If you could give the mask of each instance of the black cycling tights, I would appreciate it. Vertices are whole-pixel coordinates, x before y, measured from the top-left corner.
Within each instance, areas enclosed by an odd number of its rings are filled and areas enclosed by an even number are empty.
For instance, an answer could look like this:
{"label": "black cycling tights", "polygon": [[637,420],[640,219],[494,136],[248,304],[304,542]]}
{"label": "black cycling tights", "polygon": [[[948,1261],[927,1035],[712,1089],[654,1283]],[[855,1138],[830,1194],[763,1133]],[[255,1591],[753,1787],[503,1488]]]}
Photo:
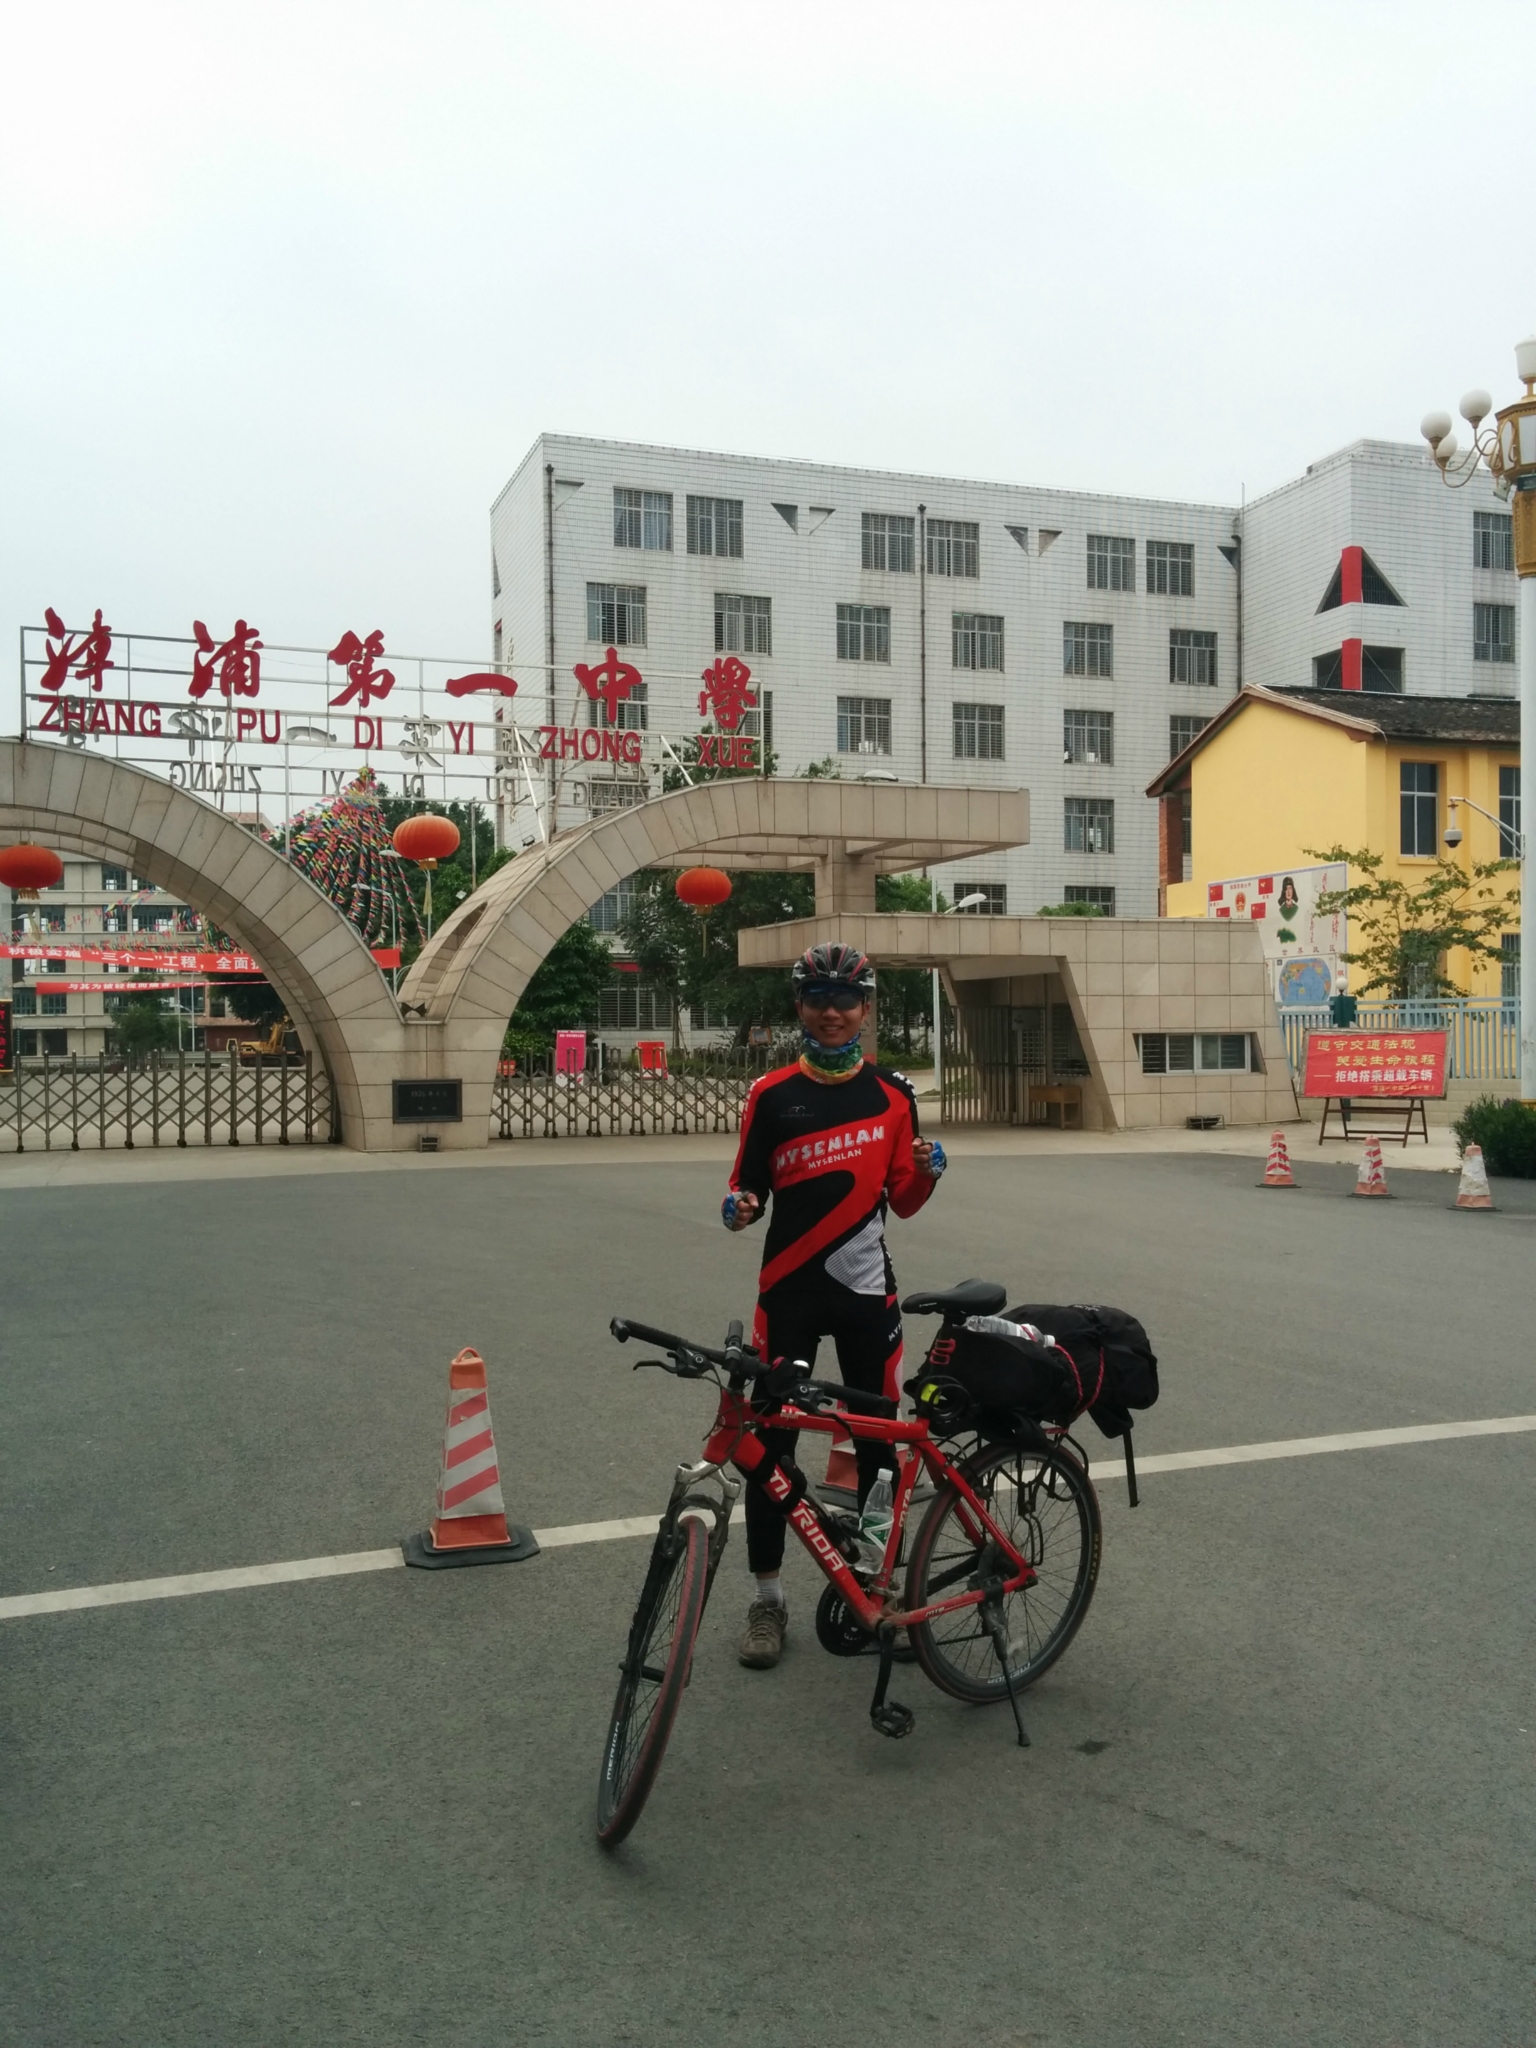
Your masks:
{"label": "black cycling tights", "polygon": [[[760,1301],[756,1334],[766,1359],[797,1358],[814,1367],[820,1337],[833,1338],[843,1383],[860,1391],[898,1398],[903,1335],[896,1295],[860,1295],[828,1278],[815,1287],[777,1288]],[[782,1564],[786,1538],[785,1514],[756,1486],[748,1484],[745,1503],[749,1568],[757,1575],[774,1575]],[[855,1439],[854,1449],[858,1470],[858,1497],[861,1505],[882,1468],[894,1466],[890,1445]],[[795,1455],[800,1432],[767,1429],[762,1435],[776,1463]],[[808,1448],[815,1438],[807,1431],[803,1439]]]}

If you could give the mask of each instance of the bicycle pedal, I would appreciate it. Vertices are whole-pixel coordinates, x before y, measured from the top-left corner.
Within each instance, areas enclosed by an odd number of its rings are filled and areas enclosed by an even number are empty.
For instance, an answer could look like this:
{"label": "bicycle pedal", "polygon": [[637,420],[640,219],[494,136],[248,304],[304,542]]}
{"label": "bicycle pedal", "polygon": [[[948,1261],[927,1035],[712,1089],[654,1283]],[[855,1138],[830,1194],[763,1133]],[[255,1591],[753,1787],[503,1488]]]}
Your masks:
{"label": "bicycle pedal", "polygon": [[900,1739],[910,1734],[915,1726],[916,1717],[914,1712],[897,1702],[889,1700],[871,1710],[870,1720],[876,1731],[892,1739]]}

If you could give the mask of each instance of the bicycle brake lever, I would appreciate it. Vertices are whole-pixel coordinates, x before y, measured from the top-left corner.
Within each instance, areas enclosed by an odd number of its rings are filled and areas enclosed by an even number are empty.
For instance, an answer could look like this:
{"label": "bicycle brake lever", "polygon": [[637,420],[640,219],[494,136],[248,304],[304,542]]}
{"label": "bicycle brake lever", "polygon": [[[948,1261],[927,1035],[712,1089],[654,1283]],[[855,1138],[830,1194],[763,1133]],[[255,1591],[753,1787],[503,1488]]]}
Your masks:
{"label": "bicycle brake lever", "polygon": [[657,1359],[643,1359],[636,1362],[632,1367],[632,1372],[648,1368],[653,1368],[668,1371],[672,1369],[664,1361]]}

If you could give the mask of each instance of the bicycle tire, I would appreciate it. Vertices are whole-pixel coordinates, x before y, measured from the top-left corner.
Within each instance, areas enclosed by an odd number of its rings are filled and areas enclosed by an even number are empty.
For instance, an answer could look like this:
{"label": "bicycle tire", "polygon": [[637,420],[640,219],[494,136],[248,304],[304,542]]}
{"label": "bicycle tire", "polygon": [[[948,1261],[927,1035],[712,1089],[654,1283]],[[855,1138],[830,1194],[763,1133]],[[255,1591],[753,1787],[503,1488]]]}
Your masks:
{"label": "bicycle tire", "polygon": [[[1084,1618],[1096,1583],[1103,1539],[1097,1497],[1084,1467],[1060,1444],[1046,1451],[1001,1443],[978,1451],[960,1468],[996,1520],[1039,1574],[1034,1586],[1003,1598],[1009,1645],[1009,1669],[1016,1692],[1035,1682],[1061,1655]],[[979,1705],[1006,1699],[1007,1687],[992,1644],[975,1606],[909,1628],[911,1643],[926,1677],[950,1696]],[[961,1524],[962,1496],[953,1485],[940,1488],[917,1534],[906,1585],[906,1606],[912,1611],[967,1588],[986,1554]]]}
{"label": "bicycle tire", "polygon": [[709,1571],[708,1534],[701,1520],[691,1514],[658,1537],[632,1623],[604,1751],[599,1784],[597,1835],[604,1847],[615,1847],[633,1829],[646,1803],[662,1761],[691,1668],[693,1652],[704,1609]]}

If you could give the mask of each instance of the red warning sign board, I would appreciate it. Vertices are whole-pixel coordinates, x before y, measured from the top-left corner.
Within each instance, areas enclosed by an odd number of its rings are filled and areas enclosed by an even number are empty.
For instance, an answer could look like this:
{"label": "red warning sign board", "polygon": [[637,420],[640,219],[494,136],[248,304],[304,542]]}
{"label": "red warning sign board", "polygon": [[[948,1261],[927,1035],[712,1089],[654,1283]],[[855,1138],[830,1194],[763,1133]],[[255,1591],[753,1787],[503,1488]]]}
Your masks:
{"label": "red warning sign board", "polygon": [[1358,1096],[1410,1098],[1442,1098],[1446,1090],[1447,1033],[1441,1031],[1414,1032],[1311,1032],[1307,1040],[1304,1093],[1309,1100]]}

